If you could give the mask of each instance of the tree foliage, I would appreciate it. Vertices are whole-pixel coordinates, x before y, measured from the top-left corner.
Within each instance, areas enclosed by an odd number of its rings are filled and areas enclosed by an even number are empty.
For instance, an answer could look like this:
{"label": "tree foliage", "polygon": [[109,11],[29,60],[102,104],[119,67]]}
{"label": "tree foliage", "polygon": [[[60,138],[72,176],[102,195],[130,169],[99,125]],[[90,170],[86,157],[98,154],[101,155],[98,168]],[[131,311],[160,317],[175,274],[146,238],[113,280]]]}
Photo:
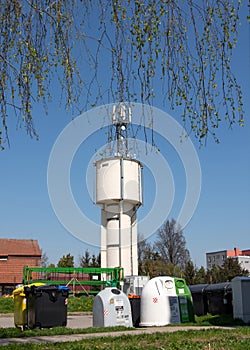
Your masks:
{"label": "tree foliage", "polygon": [[29,135],[37,137],[32,110],[33,105],[41,100],[45,107],[52,97],[50,90],[57,78],[61,88],[61,95],[66,107],[76,107],[78,111],[93,105],[115,101],[142,102],[152,103],[156,94],[161,94],[164,103],[173,108],[181,107],[183,123],[188,132],[192,131],[200,140],[210,133],[216,138],[216,130],[223,118],[227,120],[230,126],[236,122],[243,124],[242,99],[241,89],[231,69],[230,63],[232,51],[236,44],[239,19],[238,14],[240,1],[234,0],[208,1],[192,0],[183,1],[169,0],[126,1],[118,0],[71,0],[1,0],[0,15],[1,24],[0,31],[1,51],[0,56],[0,106],[1,114],[0,147],[8,138],[8,126],[15,112],[19,125],[24,126]]}
{"label": "tree foliage", "polygon": [[42,250],[41,262],[41,266],[43,267],[47,267],[48,265],[49,258],[48,257],[45,251]]}
{"label": "tree foliage", "polygon": [[59,261],[57,265],[57,267],[74,267],[74,256],[72,256],[69,252],[67,255],[63,255],[63,256]]}
{"label": "tree foliage", "polygon": [[186,265],[190,260],[190,256],[189,252],[186,248],[186,242],[181,229],[173,218],[170,223],[168,219],[157,233],[157,237],[155,241],[151,243],[143,239],[143,237],[139,237],[138,250],[138,265],[139,275],[148,275],[151,277],[162,275],[169,275],[179,277],[183,276]]}
{"label": "tree foliage", "polygon": [[197,271],[192,261],[190,260],[189,260],[186,265],[184,271],[184,277],[187,284],[190,285],[196,284],[196,275]]}
{"label": "tree foliage", "polygon": [[190,255],[188,250],[186,247],[186,241],[182,230],[180,224],[179,226],[173,218],[171,221],[167,220],[163,225],[157,232],[157,238],[155,242],[155,246],[160,256],[166,261],[174,265],[178,265],[182,270],[190,259]]}
{"label": "tree foliage", "polygon": [[230,281],[235,277],[238,276],[249,276],[249,271],[242,268],[240,264],[237,260],[232,258],[227,258],[229,259],[226,259],[222,266],[223,267],[220,267],[213,265],[211,269],[207,271],[207,275],[208,277],[209,283],[216,283]]}
{"label": "tree foliage", "polygon": [[150,278],[158,276],[168,276],[183,277],[188,285],[220,283],[230,281],[237,276],[249,276],[250,272],[242,268],[240,264],[236,259],[230,258],[226,259],[224,263],[221,267],[213,265],[211,269],[206,270],[203,266],[199,267],[195,266],[190,257],[189,251],[186,248],[186,243],[181,231],[173,218],[171,222],[166,221],[162,228],[158,231],[158,236],[156,241],[152,243],[145,240],[140,237],[138,245],[138,255],[139,275],[148,275]]}
{"label": "tree foliage", "polygon": [[91,256],[88,250],[85,250],[84,254],[83,255],[79,257],[80,266],[83,267],[101,267],[101,257],[100,253],[97,255],[94,254],[94,252]]}

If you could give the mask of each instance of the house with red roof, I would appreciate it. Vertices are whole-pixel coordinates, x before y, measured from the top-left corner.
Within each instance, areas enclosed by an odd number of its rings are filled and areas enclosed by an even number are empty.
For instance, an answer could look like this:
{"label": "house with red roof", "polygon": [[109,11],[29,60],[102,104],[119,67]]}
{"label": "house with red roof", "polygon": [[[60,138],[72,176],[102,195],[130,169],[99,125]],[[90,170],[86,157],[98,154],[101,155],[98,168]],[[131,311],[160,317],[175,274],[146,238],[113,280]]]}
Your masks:
{"label": "house with red roof", "polygon": [[16,288],[16,285],[23,283],[23,267],[26,266],[34,267],[41,266],[41,257],[42,253],[37,240],[27,239],[10,239],[0,238],[0,293],[1,295],[11,291]]}

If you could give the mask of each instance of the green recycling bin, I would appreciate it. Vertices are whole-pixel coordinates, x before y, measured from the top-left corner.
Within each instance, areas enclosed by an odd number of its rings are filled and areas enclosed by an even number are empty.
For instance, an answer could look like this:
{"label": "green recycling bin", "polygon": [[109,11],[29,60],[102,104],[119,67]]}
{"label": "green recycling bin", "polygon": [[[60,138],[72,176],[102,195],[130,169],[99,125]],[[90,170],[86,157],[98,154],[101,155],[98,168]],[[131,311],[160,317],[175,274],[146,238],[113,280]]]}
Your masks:
{"label": "green recycling bin", "polygon": [[36,284],[25,285],[27,286],[22,286],[18,288],[13,291],[14,303],[14,321],[15,327],[19,328],[23,330],[27,327],[27,314],[26,301],[26,297],[25,290],[24,292],[25,287],[37,286],[41,286],[45,284],[42,283],[34,283]]}
{"label": "green recycling bin", "polygon": [[178,297],[180,313],[181,321],[182,323],[193,322],[194,322],[194,315],[192,297],[190,290],[185,281],[185,279],[181,278],[174,278],[175,282],[176,293]]}

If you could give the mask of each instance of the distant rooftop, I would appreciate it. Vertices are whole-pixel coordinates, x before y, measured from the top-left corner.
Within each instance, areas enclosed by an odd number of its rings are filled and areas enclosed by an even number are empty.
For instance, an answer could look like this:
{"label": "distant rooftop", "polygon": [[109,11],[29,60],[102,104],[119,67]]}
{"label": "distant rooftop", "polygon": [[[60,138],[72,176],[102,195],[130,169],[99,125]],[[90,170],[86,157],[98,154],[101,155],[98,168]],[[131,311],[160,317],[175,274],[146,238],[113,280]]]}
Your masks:
{"label": "distant rooftop", "polygon": [[0,256],[41,256],[42,254],[37,240],[29,239],[10,239],[0,238]]}

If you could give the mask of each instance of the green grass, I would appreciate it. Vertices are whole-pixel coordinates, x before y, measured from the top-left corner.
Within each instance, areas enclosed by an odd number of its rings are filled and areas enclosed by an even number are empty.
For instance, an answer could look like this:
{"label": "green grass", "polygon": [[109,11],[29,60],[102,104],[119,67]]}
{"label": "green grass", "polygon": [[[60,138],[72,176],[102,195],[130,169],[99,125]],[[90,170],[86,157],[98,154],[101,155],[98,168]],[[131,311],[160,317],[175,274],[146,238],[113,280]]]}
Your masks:
{"label": "green grass", "polygon": [[200,316],[195,316],[195,323],[193,324],[204,326],[247,326],[243,321],[238,319],[234,319],[232,315],[216,315],[206,314],[208,315]]}
{"label": "green grass", "polygon": [[46,350],[50,349],[77,350],[101,349],[128,350],[132,349],[137,350],[147,349],[148,350],[156,349],[167,350],[245,350],[250,349],[250,329],[246,327],[231,330],[225,329],[216,329],[179,331],[172,333],[161,333],[134,335],[132,334],[115,337],[108,336],[82,340],[75,342],[58,343],[54,344],[49,343],[45,344],[11,344],[7,346],[2,346],[1,349],[16,350]]}
{"label": "green grass", "polygon": [[[78,297],[74,297],[70,296],[68,300],[68,312],[91,312],[93,307],[93,303],[94,297],[90,296],[91,297],[84,296]],[[9,313],[13,313],[14,311],[14,299],[12,298],[6,298],[0,297],[0,313],[5,313],[3,314]]]}
{"label": "green grass", "polygon": [[13,313],[14,309],[14,299],[10,297],[0,297],[0,313],[5,313],[3,314],[9,313]]}
{"label": "green grass", "polygon": [[[21,330],[13,327],[14,328],[0,328],[0,339],[7,338],[33,337],[42,336],[61,335],[82,334],[86,334],[106,332],[111,332],[126,330],[134,330],[135,328],[116,327],[104,328],[96,328],[72,329],[67,328],[63,327],[56,327],[49,329],[48,328],[40,329],[26,330],[22,332]],[[196,323],[189,323],[181,324],[181,326],[186,327],[191,326],[245,326],[241,321],[235,321],[231,316],[223,315],[225,316],[214,315],[216,316],[209,315],[200,317],[196,317]],[[180,325],[168,325],[173,327],[177,327]]]}
{"label": "green grass", "polygon": [[20,338],[33,337],[46,336],[61,335],[84,334],[86,334],[108,332],[112,331],[113,332],[120,331],[129,330],[133,331],[136,328],[130,328],[122,327],[117,327],[96,328],[90,327],[92,328],[77,329],[71,329],[63,327],[56,327],[48,329],[49,328],[39,329],[31,329],[23,331],[19,329],[15,328],[0,328],[0,339],[9,338]]}
{"label": "green grass", "polygon": [[68,302],[68,312],[92,312],[93,306],[94,297],[92,296],[88,297],[86,296],[83,296],[79,297],[69,297]]}

